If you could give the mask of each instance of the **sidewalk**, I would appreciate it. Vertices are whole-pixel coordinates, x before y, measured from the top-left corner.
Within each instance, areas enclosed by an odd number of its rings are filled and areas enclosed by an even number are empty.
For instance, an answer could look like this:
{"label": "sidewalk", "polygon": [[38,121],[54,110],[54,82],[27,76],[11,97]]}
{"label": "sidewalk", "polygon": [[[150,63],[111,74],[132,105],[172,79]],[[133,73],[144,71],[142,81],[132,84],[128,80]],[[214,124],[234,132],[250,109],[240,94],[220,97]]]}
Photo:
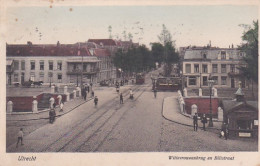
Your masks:
{"label": "sidewalk", "polygon": [[[7,114],[6,119],[8,121],[21,121],[34,120],[45,119],[49,119],[49,109],[44,109],[46,110],[41,111],[38,113],[34,113],[16,114]],[[55,109],[56,111],[56,116],[61,116],[71,111],[77,107],[90,100],[92,100],[93,99],[88,97],[86,101],[81,98],[82,97],[78,97],[75,99],[73,99],[69,101],[64,103],[63,112],[59,112],[60,109],[58,104]]]}
{"label": "sidewalk", "polygon": [[[185,115],[180,112],[179,105],[177,97],[177,93],[173,96],[164,98],[162,112],[162,116],[166,119],[178,124],[184,125],[186,126],[193,127],[193,120],[192,118]],[[206,130],[215,131],[219,130],[221,127],[222,122],[213,121],[213,125],[215,126],[210,128],[206,127]],[[199,120],[198,127],[201,128],[202,128],[202,122],[201,124]]]}

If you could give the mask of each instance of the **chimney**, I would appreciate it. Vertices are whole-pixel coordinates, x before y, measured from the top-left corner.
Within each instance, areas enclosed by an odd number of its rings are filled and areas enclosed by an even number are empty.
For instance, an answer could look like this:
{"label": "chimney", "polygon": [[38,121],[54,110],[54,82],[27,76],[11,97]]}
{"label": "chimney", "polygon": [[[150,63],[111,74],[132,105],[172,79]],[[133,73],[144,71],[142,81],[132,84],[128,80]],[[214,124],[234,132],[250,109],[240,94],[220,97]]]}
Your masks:
{"label": "chimney", "polygon": [[31,41],[27,41],[27,45],[31,46],[32,44],[32,42]]}
{"label": "chimney", "polygon": [[232,44],[232,50],[234,47],[232,42]]}
{"label": "chimney", "polygon": [[60,42],[58,40],[57,42],[57,46],[60,46]]}

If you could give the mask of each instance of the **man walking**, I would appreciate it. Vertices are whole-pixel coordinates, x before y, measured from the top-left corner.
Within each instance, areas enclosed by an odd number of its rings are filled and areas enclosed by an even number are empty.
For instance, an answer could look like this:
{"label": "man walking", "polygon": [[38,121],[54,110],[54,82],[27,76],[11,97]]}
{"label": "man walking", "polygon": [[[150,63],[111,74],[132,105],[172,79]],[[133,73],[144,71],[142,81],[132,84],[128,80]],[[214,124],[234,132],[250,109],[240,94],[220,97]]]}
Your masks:
{"label": "man walking", "polygon": [[194,131],[197,131],[198,125],[198,117],[196,112],[195,115],[194,114],[193,119]]}
{"label": "man walking", "polygon": [[206,131],[205,126],[206,122],[207,124],[207,119],[204,113],[203,116],[201,120],[201,121],[203,124],[203,130]]}
{"label": "man walking", "polygon": [[25,145],[23,143],[23,128],[20,128],[20,132],[19,130],[17,137],[18,135],[17,145],[16,143],[16,148],[17,148],[20,141],[21,141],[21,145]]}
{"label": "man walking", "polygon": [[223,135],[226,141],[227,139],[227,131],[228,131],[226,123],[223,123],[221,127],[221,131],[219,137],[220,139]]}
{"label": "man walking", "polygon": [[120,104],[123,104],[123,96],[121,92],[120,95]]}

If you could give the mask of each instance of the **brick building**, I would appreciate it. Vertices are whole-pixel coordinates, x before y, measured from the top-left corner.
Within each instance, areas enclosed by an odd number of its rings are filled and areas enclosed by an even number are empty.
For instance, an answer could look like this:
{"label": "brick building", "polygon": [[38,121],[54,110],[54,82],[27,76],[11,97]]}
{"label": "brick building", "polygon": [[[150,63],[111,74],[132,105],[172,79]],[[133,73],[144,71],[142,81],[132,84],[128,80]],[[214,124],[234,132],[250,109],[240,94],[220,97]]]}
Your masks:
{"label": "brick building", "polygon": [[[59,44],[61,43],[54,44],[34,45],[30,42],[28,42],[27,45],[6,45],[6,53],[7,65],[6,63],[7,72],[6,76],[7,84],[19,83],[21,84],[26,81],[30,80],[35,81],[42,81],[45,83],[72,83],[79,84],[81,81],[81,73],[83,83],[96,82],[100,80],[115,76],[115,70],[111,62],[111,58],[109,54],[108,50],[98,48],[95,44],[91,43],[87,43],[83,44],[79,43],[73,44]],[[102,74],[104,71],[108,73],[105,78],[102,78]],[[105,67],[101,67],[103,63],[107,65]],[[103,56],[108,58],[98,58]]]}

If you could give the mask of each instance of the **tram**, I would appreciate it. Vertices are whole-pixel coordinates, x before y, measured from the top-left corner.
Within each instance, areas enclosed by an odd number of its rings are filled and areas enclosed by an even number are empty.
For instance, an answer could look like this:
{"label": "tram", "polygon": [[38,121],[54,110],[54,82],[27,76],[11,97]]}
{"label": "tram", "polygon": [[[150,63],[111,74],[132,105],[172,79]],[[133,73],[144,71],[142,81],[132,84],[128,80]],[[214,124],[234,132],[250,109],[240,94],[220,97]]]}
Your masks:
{"label": "tram", "polygon": [[136,84],[144,84],[145,82],[145,75],[142,73],[138,73],[136,76]]}
{"label": "tram", "polygon": [[157,90],[162,90],[177,91],[181,89],[181,78],[179,77],[159,77],[158,79],[157,77],[156,86]]}

